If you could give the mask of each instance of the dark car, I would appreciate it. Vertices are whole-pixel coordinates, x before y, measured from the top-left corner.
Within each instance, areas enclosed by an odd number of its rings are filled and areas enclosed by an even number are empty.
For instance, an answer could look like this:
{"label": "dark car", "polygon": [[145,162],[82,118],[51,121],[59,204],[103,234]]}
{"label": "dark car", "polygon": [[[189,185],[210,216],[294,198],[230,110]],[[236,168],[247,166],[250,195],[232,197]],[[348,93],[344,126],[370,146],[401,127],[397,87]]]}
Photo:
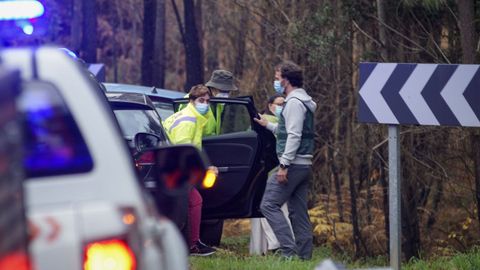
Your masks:
{"label": "dark car", "polygon": [[[262,216],[259,210],[259,206],[263,195],[269,171],[279,163],[275,152],[275,139],[272,133],[259,125],[253,120],[258,114],[250,97],[240,98],[211,98],[210,105],[222,104],[223,108],[222,113],[219,117],[221,122],[219,134],[213,136],[205,137],[202,142],[203,148],[212,164],[219,168],[219,178],[211,189],[199,189],[203,199],[201,239],[208,244],[218,245],[221,236],[222,228],[221,220],[231,218],[246,218]],[[182,98],[184,93],[165,90],[153,92],[153,88],[124,85],[105,84],[107,91],[137,92],[142,91],[151,98],[157,110],[161,109],[171,115],[181,103],[187,103],[188,99]]]}
{"label": "dark car", "polygon": [[138,93],[146,95],[150,98],[152,104],[161,118],[163,121],[168,117],[174,113],[173,100],[184,97],[185,93],[177,91],[163,89],[152,87],[141,86],[125,84],[103,83],[108,93],[109,92],[119,92]]}
{"label": "dark car", "polygon": [[167,186],[163,183],[153,180],[158,178],[152,168],[154,163],[153,158],[149,152],[143,153],[139,147],[140,142],[147,140],[155,141],[155,143],[147,143],[152,147],[170,144],[161,122],[160,117],[154,108],[152,103],[148,96],[138,93],[130,93],[110,92],[106,94],[111,107],[122,131],[124,137],[128,144],[133,157],[139,178],[143,180],[143,184],[152,196],[159,212],[163,214],[174,221],[181,230],[186,233],[188,202],[187,186]]}

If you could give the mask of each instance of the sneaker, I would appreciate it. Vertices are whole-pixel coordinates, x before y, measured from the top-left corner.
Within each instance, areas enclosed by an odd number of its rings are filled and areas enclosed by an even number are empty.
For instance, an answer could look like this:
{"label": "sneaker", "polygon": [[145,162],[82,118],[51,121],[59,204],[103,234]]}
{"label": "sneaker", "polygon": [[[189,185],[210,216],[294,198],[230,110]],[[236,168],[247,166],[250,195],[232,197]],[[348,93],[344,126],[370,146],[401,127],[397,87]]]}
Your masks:
{"label": "sneaker", "polygon": [[196,241],[198,242],[193,246],[190,249],[190,255],[193,256],[208,256],[214,254],[216,251],[217,250],[213,248],[206,245],[200,241]]}

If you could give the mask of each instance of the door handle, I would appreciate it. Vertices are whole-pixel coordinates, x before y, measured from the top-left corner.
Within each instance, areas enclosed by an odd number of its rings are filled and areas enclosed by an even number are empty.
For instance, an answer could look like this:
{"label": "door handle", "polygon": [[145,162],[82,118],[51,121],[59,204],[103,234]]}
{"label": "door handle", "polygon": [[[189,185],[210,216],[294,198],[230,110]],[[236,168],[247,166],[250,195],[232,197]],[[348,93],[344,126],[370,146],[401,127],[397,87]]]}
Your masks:
{"label": "door handle", "polygon": [[221,172],[228,172],[229,171],[229,167],[217,167],[218,171]]}

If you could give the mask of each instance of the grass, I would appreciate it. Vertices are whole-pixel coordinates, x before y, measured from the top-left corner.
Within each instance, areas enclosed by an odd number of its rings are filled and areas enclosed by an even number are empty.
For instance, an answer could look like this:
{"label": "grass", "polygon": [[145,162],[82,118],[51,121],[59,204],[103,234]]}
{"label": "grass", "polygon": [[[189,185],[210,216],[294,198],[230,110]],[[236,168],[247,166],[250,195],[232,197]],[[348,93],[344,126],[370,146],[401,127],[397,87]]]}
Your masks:
{"label": "grass", "polygon": [[197,270],[210,269],[221,270],[225,269],[232,270],[236,269],[261,270],[286,269],[300,270],[307,269],[313,269],[323,260],[332,256],[331,252],[328,248],[320,247],[315,248],[312,260],[308,261],[295,260],[289,261],[283,261],[280,257],[272,255],[264,256],[258,256],[250,255],[248,250],[249,240],[248,236],[235,236],[222,239],[222,244],[215,255],[208,257],[190,257],[191,270]]}
{"label": "grass", "polygon": [[[342,256],[337,254],[332,254],[331,250],[325,247],[315,247],[312,260],[308,261],[295,260],[289,261],[285,261],[278,257],[273,255],[263,256],[253,256],[248,253],[249,240],[248,236],[232,236],[223,238],[221,246],[215,255],[207,257],[190,257],[190,265],[192,270],[204,270],[208,269],[221,270],[238,270],[242,269],[261,270],[286,269],[299,270],[307,269],[312,270],[324,260],[330,258],[337,262],[341,262],[346,265],[348,269],[356,269],[372,267],[385,267],[389,265],[386,257],[371,258],[359,261],[353,261],[346,256]],[[418,259],[402,264],[402,269],[409,270],[424,270],[428,269],[443,270],[471,270],[480,269],[480,248],[476,248],[469,252],[464,254],[458,254],[451,257],[441,257],[430,260],[422,260]]]}

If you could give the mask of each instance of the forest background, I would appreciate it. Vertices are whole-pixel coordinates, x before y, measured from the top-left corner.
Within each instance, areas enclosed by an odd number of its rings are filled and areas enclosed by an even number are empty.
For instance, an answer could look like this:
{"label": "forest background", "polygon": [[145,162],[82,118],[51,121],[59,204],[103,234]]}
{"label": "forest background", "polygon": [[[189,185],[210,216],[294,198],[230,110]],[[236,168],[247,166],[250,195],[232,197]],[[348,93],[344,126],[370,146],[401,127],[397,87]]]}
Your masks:
{"label": "forest background", "polygon": [[[348,253],[355,258],[388,254],[388,143],[386,126],[364,124],[357,121],[358,66],[360,62],[479,63],[480,0],[472,0],[204,0],[43,0],[49,15],[47,35],[28,40],[28,44],[59,44],[77,53],[88,63],[100,62],[106,65],[107,81],[147,85],[183,91],[193,85],[207,81],[212,71],[219,68],[233,71],[241,95],[253,95],[259,110],[263,109],[266,98],[273,93],[273,66],[283,59],[291,59],[305,69],[305,87],[319,105],[316,115],[316,149],[314,161],[314,179],[309,196],[309,204],[317,244],[330,246],[335,251]],[[480,244],[480,132],[479,128],[401,126],[402,184],[402,220],[403,250],[405,258],[445,255],[466,251]]]}

